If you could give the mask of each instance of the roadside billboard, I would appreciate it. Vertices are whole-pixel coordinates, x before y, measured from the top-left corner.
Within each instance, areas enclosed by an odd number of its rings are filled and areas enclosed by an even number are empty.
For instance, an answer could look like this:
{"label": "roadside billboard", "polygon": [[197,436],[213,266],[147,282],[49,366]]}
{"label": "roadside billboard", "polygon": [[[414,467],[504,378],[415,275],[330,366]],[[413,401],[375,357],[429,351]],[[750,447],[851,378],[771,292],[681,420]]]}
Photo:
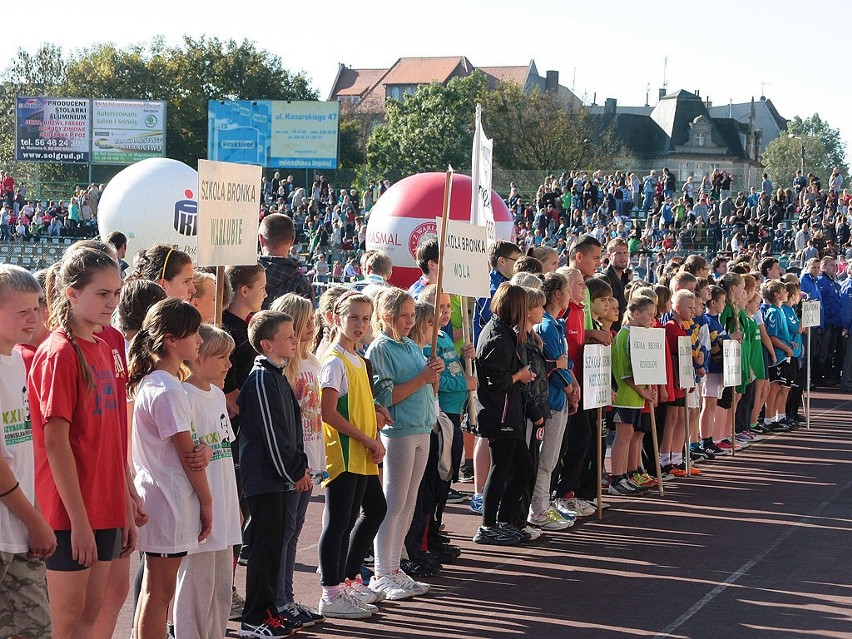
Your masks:
{"label": "roadside billboard", "polygon": [[208,102],[208,160],[258,165],[273,168],[336,169],[338,160],[339,104],[335,101],[212,101]]}
{"label": "roadside billboard", "polygon": [[125,165],[153,157],[165,157],[165,135],[166,131],[165,102],[160,101],[108,100],[93,100],[92,117],[92,164]]}
{"label": "roadside billboard", "polygon": [[73,98],[53,98],[17,96],[16,101],[16,128],[15,157],[17,161],[49,162],[54,163],[90,163],[91,104],[89,99]]}

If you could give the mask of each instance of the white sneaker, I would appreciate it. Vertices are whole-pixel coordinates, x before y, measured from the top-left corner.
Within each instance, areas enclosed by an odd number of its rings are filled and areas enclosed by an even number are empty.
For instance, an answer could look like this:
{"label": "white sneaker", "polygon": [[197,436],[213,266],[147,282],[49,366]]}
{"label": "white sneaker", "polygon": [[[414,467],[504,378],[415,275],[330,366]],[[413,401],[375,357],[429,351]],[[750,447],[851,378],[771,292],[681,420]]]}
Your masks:
{"label": "white sneaker", "polygon": [[359,575],[356,579],[352,580],[346,579],[346,588],[356,599],[362,603],[370,604],[374,604],[384,600],[384,593],[374,591],[364,584]]}
{"label": "white sneaker", "polygon": [[585,500],[576,498],[561,498],[554,500],[554,506],[561,515],[566,511],[573,512],[576,516],[585,517],[589,516],[595,513],[596,509],[592,504]]}
{"label": "white sneaker", "polygon": [[415,591],[403,588],[396,580],[396,575],[389,574],[382,576],[373,576],[370,581],[369,589],[377,593],[383,593],[385,598],[390,601],[394,601],[408,599],[418,595]]}
{"label": "white sneaker", "polygon": [[[362,619],[370,617],[374,612],[365,608],[353,597],[344,589],[336,596],[328,602],[323,596],[320,600],[318,608],[320,614],[327,618],[358,619]],[[376,611],[378,609],[373,606]]]}
{"label": "white sneaker", "polygon": [[400,569],[399,572],[394,575],[396,581],[402,588],[413,592],[417,595],[422,595],[428,593],[430,589],[430,585],[426,583],[420,582],[415,580],[409,576],[404,571]]}
{"label": "white sneaker", "polygon": [[524,532],[530,536],[529,541],[534,541],[538,539],[542,536],[542,529],[532,526],[528,525],[520,529]]}
{"label": "white sneaker", "polygon": [[552,531],[557,531],[564,530],[572,526],[573,522],[563,518],[557,510],[553,508],[549,508],[542,513],[537,515],[530,510],[528,518],[528,523],[543,530]]}

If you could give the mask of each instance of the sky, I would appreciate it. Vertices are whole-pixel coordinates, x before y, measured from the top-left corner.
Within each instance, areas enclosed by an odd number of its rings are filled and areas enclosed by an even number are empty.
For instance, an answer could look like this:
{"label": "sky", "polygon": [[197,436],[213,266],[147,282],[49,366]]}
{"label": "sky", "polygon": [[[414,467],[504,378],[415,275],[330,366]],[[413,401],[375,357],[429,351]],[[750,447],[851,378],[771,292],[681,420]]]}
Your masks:
{"label": "sky", "polygon": [[388,68],[401,56],[466,56],[474,66],[526,65],[533,59],[541,76],[548,70],[558,70],[560,81],[587,103],[613,97],[622,105],[644,105],[648,90],[652,106],[665,79],[667,90],[696,90],[715,105],[743,102],[766,95],[785,118],[817,114],[840,131],[852,154],[852,83],[844,80],[849,47],[843,25],[852,22],[852,2],[841,0],[777,1],[769,2],[717,0],[711,4],[656,3],[612,0],[597,5],[566,0],[432,0],[428,2],[327,0],[308,12],[309,4],[274,3],[249,0],[219,6],[154,0],[138,5],[136,17],[103,2],[77,0],[69,12],[67,1],[41,0],[38,14],[46,18],[31,26],[6,30],[0,41],[0,68],[8,65],[20,47],[33,52],[43,41],[58,45],[68,52],[103,41],[121,45],[144,43],[159,34],[175,45],[183,35],[254,41],[257,47],[279,56],[289,71],[304,71],[322,99],[327,99],[340,62],[355,68]]}

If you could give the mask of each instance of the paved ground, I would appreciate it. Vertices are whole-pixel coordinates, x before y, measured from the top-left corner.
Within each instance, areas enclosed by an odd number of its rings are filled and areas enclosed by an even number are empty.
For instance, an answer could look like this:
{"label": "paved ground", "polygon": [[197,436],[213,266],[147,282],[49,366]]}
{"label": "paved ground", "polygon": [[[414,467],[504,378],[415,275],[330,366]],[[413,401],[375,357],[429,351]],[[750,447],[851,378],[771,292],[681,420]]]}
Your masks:
{"label": "paved ground", "polygon": [[[588,520],[565,532],[553,533],[526,547],[503,549],[475,545],[470,541],[478,522],[465,506],[450,506],[446,522],[452,538],[465,551],[458,562],[432,581],[434,592],[413,601],[381,604],[380,613],[365,622],[327,623],[304,631],[298,636],[486,639],[515,637],[601,639],[647,637],[754,639],[775,638],[852,637],[852,563],[849,559],[852,536],[852,400],[847,395],[814,392],[812,428],[768,439],[735,456],[700,465],[703,476],[667,483],[666,497],[608,498],[613,505],[601,522]],[[322,511],[321,497],[313,498],[298,557],[297,596],[315,607],[319,594],[315,558]],[[129,637],[130,605],[124,609],[115,637]],[[239,568],[238,583],[242,588],[245,569]],[[228,636],[236,636],[237,624],[231,624]]]}

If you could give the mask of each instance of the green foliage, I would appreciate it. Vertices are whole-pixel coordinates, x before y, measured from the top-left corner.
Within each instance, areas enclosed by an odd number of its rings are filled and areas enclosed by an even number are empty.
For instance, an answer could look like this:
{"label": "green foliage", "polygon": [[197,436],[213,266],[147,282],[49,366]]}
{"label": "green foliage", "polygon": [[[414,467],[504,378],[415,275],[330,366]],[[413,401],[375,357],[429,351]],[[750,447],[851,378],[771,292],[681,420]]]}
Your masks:
{"label": "green foliage", "polygon": [[389,98],[386,102],[386,122],[373,130],[366,148],[367,163],[373,174],[385,178],[396,180],[415,173],[446,170],[448,163],[457,169],[470,166],[475,106],[487,89],[487,81],[483,73],[475,72],[469,76],[452,79],[446,86],[436,83],[419,87],[415,92],[397,101]]}
{"label": "green foliage", "polygon": [[802,151],[804,147],[804,174],[813,173],[821,179],[822,184],[826,186],[834,167],[839,167],[844,175],[848,175],[848,169],[845,163],[845,147],[838,129],[833,129],[817,114],[803,120],[798,115],[788,122],[788,136],[783,134],[767,145],[761,159],[766,166],[766,171],[775,185],[786,187],[790,185],[796,171],[802,167]]}
{"label": "green foliage", "polygon": [[610,128],[600,126],[586,111],[569,109],[555,94],[542,92],[537,88],[527,93],[516,83],[501,83],[492,91],[487,92],[483,101],[483,125],[487,134],[493,138],[495,163],[503,168],[512,170],[572,168],[603,169],[615,169],[616,157],[623,154]]}
{"label": "green foliage", "polygon": [[339,152],[338,165],[340,170],[349,170],[363,165],[366,160],[366,139],[365,128],[361,120],[344,112],[339,122]]}
{"label": "green foliage", "polygon": [[476,73],[464,78],[453,79],[446,87],[437,83],[418,88],[416,92],[400,101],[388,100],[386,104],[386,123],[374,129],[367,145],[367,162],[373,174],[394,179],[422,171],[443,171],[448,163],[461,170],[470,166],[473,127],[472,122],[477,101],[483,105],[483,126],[486,134],[494,140],[494,166],[511,171],[569,168],[610,169],[626,158],[610,127],[602,127],[584,111],[571,111],[556,95],[535,90],[527,93],[515,83],[500,83],[493,89],[488,89],[483,75]]}
{"label": "green foliage", "polygon": [[[827,122],[821,119],[817,112],[803,121],[798,115],[788,122],[787,130],[790,135],[797,135],[805,138],[812,137],[819,139],[828,158],[829,167],[825,174],[820,173],[820,177],[826,178],[831,174],[831,170],[837,165],[845,174],[848,170],[845,161],[845,144],[842,140],[839,129],[832,129]],[[806,165],[808,161],[806,156]]]}
{"label": "green foliage", "polygon": [[[2,112],[0,116],[0,163],[10,166],[14,155],[14,101],[16,95],[33,95],[121,99],[167,100],[167,156],[196,167],[198,159],[207,157],[207,100],[250,99],[289,100],[315,100],[317,94],[303,73],[292,73],[285,69],[281,59],[247,40],[241,41],[185,37],[179,46],[169,46],[159,37],[147,43],[120,49],[110,42],[73,52],[66,60],[58,46],[44,45],[32,54],[20,49],[16,58],[0,77],[4,85]],[[41,165],[41,178],[80,180],[80,167]],[[16,176],[32,175],[33,165],[12,166]]]}

